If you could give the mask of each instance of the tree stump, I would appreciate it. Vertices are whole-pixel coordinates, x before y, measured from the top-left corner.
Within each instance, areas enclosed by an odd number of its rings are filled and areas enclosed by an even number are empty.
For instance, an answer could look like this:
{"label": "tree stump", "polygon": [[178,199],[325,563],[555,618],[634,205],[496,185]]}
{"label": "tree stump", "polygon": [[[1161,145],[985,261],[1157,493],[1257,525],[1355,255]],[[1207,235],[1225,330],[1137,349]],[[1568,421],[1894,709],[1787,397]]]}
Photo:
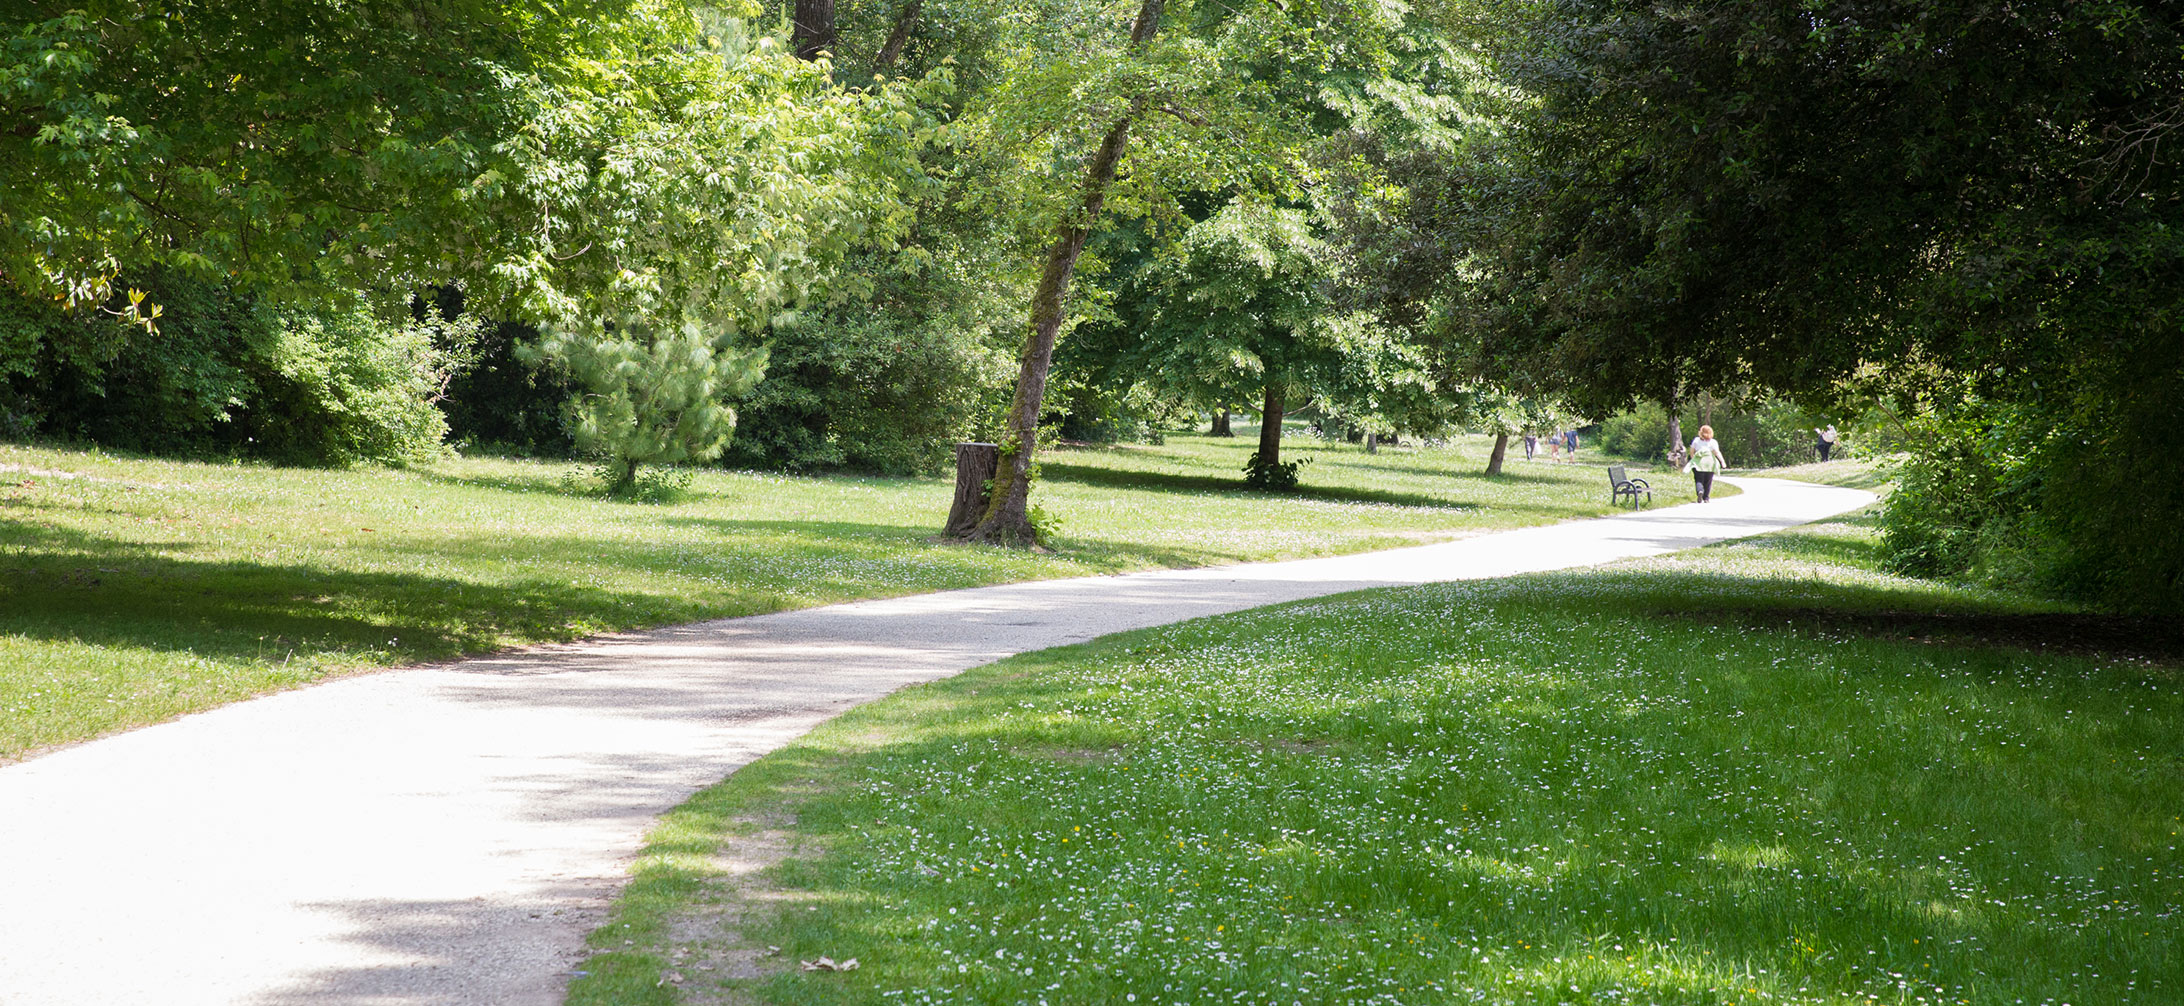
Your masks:
{"label": "tree stump", "polygon": [[978,524],[991,502],[991,485],[998,468],[999,449],[996,443],[961,442],[956,445],[957,478],[954,499],[944,532],[949,537],[964,537]]}

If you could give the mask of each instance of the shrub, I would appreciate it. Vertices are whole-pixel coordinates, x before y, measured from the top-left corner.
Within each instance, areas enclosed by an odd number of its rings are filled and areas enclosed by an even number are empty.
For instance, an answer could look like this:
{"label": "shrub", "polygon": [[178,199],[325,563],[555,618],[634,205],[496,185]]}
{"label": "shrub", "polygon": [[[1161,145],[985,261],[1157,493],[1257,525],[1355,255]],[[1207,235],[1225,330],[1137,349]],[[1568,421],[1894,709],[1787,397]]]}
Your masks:
{"label": "shrub", "polygon": [[546,329],[530,355],[565,369],[581,390],[567,402],[568,425],[579,450],[599,461],[614,494],[627,494],[636,488],[639,466],[711,461],[722,453],[736,429],[737,416],[726,400],[750,389],[766,372],[767,350],[737,347],[732,326],[659,305],[641,304],[608,317],[586,317]]}
{"label": "shrub", "polygon": [[1243,468],[1246,484],[1254,488],[1275,491],[1293,491],[1299,484],[1299,469],[1310,459],[1302,458],[1285,462],[1272,461],[1256,450],[1247,460]]}
{"label": "shrub", "polygon": [[933,473],[952,462],[952,444],[992,425],[1007,402],[1007,359],[970,335],[887,312],[857,318],[847,311],[833,311],[777,327],[768,342],[772,356],[766,377],[737,399],[740,421],[736,439],[724,460],[732,464],[786,470],[853,468],[889,474]]}
{"label": "shrub", "polygon": [[96,310],[72,312],[17,296],[0,295],[0,429],[15,437],[48,436],[163,454],[250,456],[308,464],[411,460],[437,451],[446,426],[432,403],[456,366],[472,325],[442,323],[437,316],[382,318],[361,307],[275,309],[227,286],[158,275],[143,282],[164,310],[155,331]]}
{"label": "shrub", "polygon": [[363,307],[346,310],[283,313],[255,398],[240,412],[238,424],[251,431],[255,454],[288,463],[339,464],[372,461],[395,464],[426,460],[441,453],[448,426],[436,403],[460,359],[459,350],[474,340],[479,323],[474,317],[445,322],[431,309],[421,319],[385,318]]}

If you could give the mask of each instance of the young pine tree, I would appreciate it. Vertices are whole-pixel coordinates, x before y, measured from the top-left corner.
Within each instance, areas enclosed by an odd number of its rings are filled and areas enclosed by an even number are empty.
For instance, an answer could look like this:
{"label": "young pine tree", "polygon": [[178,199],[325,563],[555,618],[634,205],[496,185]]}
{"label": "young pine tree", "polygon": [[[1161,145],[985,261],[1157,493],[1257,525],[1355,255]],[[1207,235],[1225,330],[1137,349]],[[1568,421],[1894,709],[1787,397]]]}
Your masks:
{"label": "young pine tree", "polygon": [[624,314],[611,319],[588,319],[546,327],[532,356],[564,367],[581,389],[569,402],[570,427],[579,451],[600,458],[608,473],[610,494],[624,494],[634,487],[640,465],[712,460],[720,455],[732,437],[737,417],[726,401],[749,390],[765,373],[767,350],[733,346],[733,327],[691,318]]}

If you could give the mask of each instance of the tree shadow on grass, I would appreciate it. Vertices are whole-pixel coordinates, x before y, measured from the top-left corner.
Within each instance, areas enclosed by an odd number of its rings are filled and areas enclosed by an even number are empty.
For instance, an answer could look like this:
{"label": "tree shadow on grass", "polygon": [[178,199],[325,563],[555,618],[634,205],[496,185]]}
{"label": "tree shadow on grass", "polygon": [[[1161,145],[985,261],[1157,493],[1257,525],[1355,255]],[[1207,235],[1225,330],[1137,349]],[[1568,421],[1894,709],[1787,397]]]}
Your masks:
{"label": "tree shadow on grass", "polygon": [[1924,645],[2118,657],[2184,667],[2184,627],[2169,619],[2088,613],[2025,612],[2001,613],[1972,610],[1916,611],[1887,610],[1853,611],[1820,607],[1787,607],[1762,609],[1696,608],[1669,613],[1674,618],[1733,622],[1746,628],[1782,630],[1830,638],[1850,636]]}
{"label": "tree shadow on grass", "polygon": [[[663,524],[700,529],[730,540],[753,532],[835,542],[848,541],[920,546],[916,553],[878,553],[876,549],[856,558],[891,558],[906,563],[983,571],[989,565],[984,557],[995,549],[1018,550],[940,539],[940,520],[927,527],[833,521],[789,520],[745,520],[698,517],[681,517],[664,519]],[[1234,562],[1235,556],[1206,549],[1138,543],[1069,534],[1066,528],[1053,545],[1052,556],[1086,563],[1086,573],[1153,566],[1185,568]],[[973,585],[969,582],[923,586],[881,579],[868,589],[900,594],[903,588],[934,590]],[[1002,582],[983,575],[978,583]],[[858,596],[886,596],[876,592]],[[885,591],[891,583],[899,589]]]}
{"label": "tree shadow on grass", "polygon": [[1043,476],[1049,480],[1091,486],[1162,492],[1212,494],[1232,497],[1240,501],[1261,501],[1271,498],[1295,498],[1344,503],[1373,503],[1430,509],[1466,511],[1480,509],[1480,504],[1420,493],[1405,493],[1376,490],[1303,485],[1290,493],[1267,493],[1245,487],[1240,477],[1232,478],[1155,472],[1131,471],[1052,463],[1041,465]]}
{"label": "tree shadow on grass", "polygon": [[[1775,630],[1835,640],[1856,638],[1983,651],[2003,650],[2127,658],[2136,661],[2184,667],[2184,624],[2156,617],[2024,609],[2022,600],[1966,594],[1937,594],[1883,586],[1812,582],[1688,570],[1602,573],[1592,575],[1593,592],[1622,593],[1632,613],[1644,618],[1764,631]],[[1872,555],[1878,546],[1867,540],[1801,533],[1794,530],[1751,541],[1766,550],[1795,552],[1829,560],[1853,562]]]}
{"label": "tree shadow on grass", "polygon": [[1794,532],[1769,537],[1753,544],[1758,548],[1822,562],[1866,569],[1880,569],[1886,552],[1879,540],[1873,537]]}
{"label": "tree shadow on grass", "polygon": [[576,463],[571,461],[569,469],[551,475],[544,473],[459,475],[432,469],[413,469],[414,475],[433,484],[476,488],[523,494],[540,494],[582,499],[606,499],[604,492],[588,477],[570,478],[570,473],[576,471]]}
{"label": "tree shadow on grass", "polygon": [[[1119,847],[1143,850],[1132,869],[1157,878],[1184,872],[1244,891],[1293,892],[1298,905],[1342,917],[1322,926],[1263,910],[1264,925],[1289,946],[1319,938],[1336,947],[1381,924],[1407,932],[1428,922],[1504,942],[1479,980],[1537,974],[1537,990],[1557,995],[1581,982],[1665,1001],[1723,1001],[1688,987],[1695,980],[1723,993],[1816,988],[1823,998],[1870,992],[1870,971],[1915,965],[1937,982],[2007,988],[2028,998],[2067,992],[2080,975],[2051,973],[2056,962],[2158,977],[2171,955],[2130,921],[2041,929],[2042,956],[1999,960],[1990,948],[2025,940],[2026,907],[2056,903],[2055,877],[1960,846],[1967,822],[2003,835],[2006,818],[2052,822],[2053,846],[2010,845],[2041,863],[2086,870],[2081,795],[2031,756],[1998,765],[1966,759],[1955,730],[1853,737],[1830,757],[1794,757],[1754,740],[1798,719],[1793,705],[1778,718],[1694,717],[1683,704],[1611,704],[1580,733],[1571,711],[1600,706],[1591,686],[1568,672],[1525,686],[1531,703],[1448,704],[1432,715],[1492,738],[1497,760],[1468,760],[1465,773],[1384,771],[1321,755],[1309,741],[1358,732],[1359,710],[1333,703],[1321,714],[1278,706],[1262,719],[1253,705],[1188,694],[1193,682],[1159,682],[1190,719],[1187,738],[1131,717],[1039,716],[1041,710],[1083,711],[1084,673],[1038,674],[1075,657],[1055,650],[932,687],[948,700],[871,707],[860,725],[898,741],[751,773],[740,795],[791,802],[814,847],[858,849],[876,817],[942,848],[971,820],[980,849],[1052,849],[1054,820],[1100,819]],[[1040,916],[1055,901],[1103,909],[1066,875],[1048,892],[1034,871],[1000,887],[978,874],[842,865],[800,870],[790,881],[820,903],[888,906],[760,933],[761,941],[876,947],[867,963],[908,970],[933,964],[889,943],[890,926],[939,902],[986,904],[986,921],[999,932],[1055,925]],[[1612,618],[1798,615],[1769,596],[1784,580],[1685,571],[1579,575],[1598,588],[1560,602]],[[1872,586],[1828,585],[1816,599],[1833,616],[2027,620],[1986,603]],[[1132,762],[1156,751],[1159,768],[1208,766],[1209,777],[1264,777],[1233,821],[1195,785],[1142,785]],[[1417,818],[1466,822],[1464,850],[1442,841],[1351,841],[1384,798]],[[1171,962],[1154,953],[1145,967],[1079,968],[1056,975],[1089,998],[1156,973]],[[1206,858],[1167,850],[1176,820],[1227,837],[1235,827],[1242,854]],[[1154,882],[1129,917],[1190,916],[1195,894]],[[1660,596],[1693,589],[1703,580],[1753,601],[1658,612]],[[1761,701],[1776,685],[1696,665],[1682,670]],[[1250,957],[1261,939],[1239,906],[1224,906],[1231,952]],[[1259,869],[1249,853],[1317,835],[1315,853]],[[2067,675],[2064,693],[2021,699],[2061,709],[2109,683]],[[1414,708],[1401,703],[1381,729],[1419,745]],[[1741,799],[1748,780],[1784,778],[1785,800]],[[1466,979],[1462,949],[1425,969]],[[1666,950],[1688,961],[1654,978],[1651,956]],[[1141,635],[1092,645],[1131,652],[1160,638]],[[1989,782],[1987,803],[1962,800],[1966,777]],[[1094,676],[1105,685],[1137,670],[1124,660]],[[1376,905],[1354,914],[1347,902],[1362,890]],[[985,770],[978,785],[932,785]],[[1603,680],[1611,693],[1627,672],[1618,665]],[[1416,588],[1498,592],[1494,585]],[[1095,757],[1051,757],[1052,750],[1095,752]],[[1281,668],[1340,665],[1307,659]],[[1834,702],[1825,689],[1800,701]]]}
{"label": "tree shadow on grass", "polygon": [[[171,651],[232,660],[279,660],[286,654],[399,663],[448,658],[521,641],[565,639],[614,624],[651,624],[704,617],[720,607],[688,599],[635,594],[534,576],[486,582],[404,573],[347,571],[312,565],[188,558],[185,546],[150,546],[71,531],[11,529],[4,540],[21,546],[0,555],[0,628],[16,635],[97,645]],[[520,548],[520,543],[497,541],[487,548]]]}

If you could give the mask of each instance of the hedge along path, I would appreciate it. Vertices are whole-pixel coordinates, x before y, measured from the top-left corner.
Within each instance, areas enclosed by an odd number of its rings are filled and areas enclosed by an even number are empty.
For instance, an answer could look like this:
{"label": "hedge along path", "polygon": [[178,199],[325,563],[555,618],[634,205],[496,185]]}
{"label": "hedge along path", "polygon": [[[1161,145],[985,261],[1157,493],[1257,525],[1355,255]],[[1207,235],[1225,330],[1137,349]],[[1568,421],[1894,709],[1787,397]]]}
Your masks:
{"label": "hedge along path", "polygon": [[1863,491],[1757,478],[1733,498],[1389,551],[1307,560],[1024,583],[728,619],[340,680],[232,705],[0,768],[0,1006],[121,1002],[195,1003],[557,1004],[653,820],[688,796],[852,705],[1016,653],[1217,613],[1364,588],[1510,575],[1651,555],[1777,530],[1855,509],[1875,499]]}

